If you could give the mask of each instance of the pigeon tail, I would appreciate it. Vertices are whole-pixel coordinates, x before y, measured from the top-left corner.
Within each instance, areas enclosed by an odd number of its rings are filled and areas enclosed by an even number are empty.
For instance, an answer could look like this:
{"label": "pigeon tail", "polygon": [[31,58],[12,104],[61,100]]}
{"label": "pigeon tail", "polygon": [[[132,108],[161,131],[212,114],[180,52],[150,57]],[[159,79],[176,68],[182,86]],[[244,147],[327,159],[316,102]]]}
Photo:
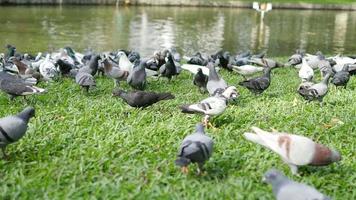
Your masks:
{"label": "pigeon tail", "polygon": [[170,93],[161,93],[159,96],[159,100],[166,100],[173,99],[176,97]]}
{"label": "pigeon tail", "polygon": [[263,146],[267,146],[263,140],[256,134],[248,132],[247,132],[243,134],[245,135],[244,136],[246,139],[255,143],[257,143]]}
{"label": "pigeon tail", "polygon": [[175,162],[176,165],[181,167],[189,165],[191,162],[191,160],[187,158],[183,157],[180,157],[176,159]]}
{"label": "pigeon tail", "polygon": [[196,113],[196,111],[190,108],[189,109],[190,105],[183,105],[181,106],[180,107],[180,108],[182,112],[183,113],[187,113],[192,114]]}

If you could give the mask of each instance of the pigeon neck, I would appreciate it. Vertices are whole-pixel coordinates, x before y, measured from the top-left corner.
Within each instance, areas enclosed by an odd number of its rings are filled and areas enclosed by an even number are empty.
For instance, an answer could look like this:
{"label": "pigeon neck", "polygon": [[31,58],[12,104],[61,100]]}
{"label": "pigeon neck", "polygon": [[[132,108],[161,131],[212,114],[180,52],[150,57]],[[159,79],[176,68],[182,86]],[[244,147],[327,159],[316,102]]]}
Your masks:
{"label": "pigeon neck", "polygon": [[330,72],[329,75],[328,73],[324,79],[323,79],[322,83],[326,84],[327,85],[331,76]]}
{"label": "pigeon neck", "polygon": [[102,62],[104,63],[104,67],[105,71],[110,71],[112,68],[111,64],[109,63],[108,59],[106,59]]}
{"label": "pigeon neck", "polygon": [[264,76],[270,78],[270,75],[272,68],[268,68],[264,73]]}
{"label": "pigeon neck", "polygon": [[213,65],[208,65],[209,71],[209,79],[214,80],[219,80],[219,77]]}
{"label": "pigeon neck", "polygon": [[22,119],[25,123],[29,123],[28,122],[30,118],[30,116],[28,112],[24,111],[23,111],[17,115],[18,117]]}

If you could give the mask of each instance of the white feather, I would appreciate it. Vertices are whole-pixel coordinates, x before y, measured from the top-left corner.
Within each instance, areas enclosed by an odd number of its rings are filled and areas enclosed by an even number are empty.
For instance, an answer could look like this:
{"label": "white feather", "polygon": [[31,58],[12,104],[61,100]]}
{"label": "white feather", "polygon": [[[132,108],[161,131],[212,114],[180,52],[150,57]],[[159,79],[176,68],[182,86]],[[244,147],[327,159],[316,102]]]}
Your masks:
{"label": "white feather", "polygon": [[194,74],[196,74],[197,73],[199,68],[201,68],[203,73],[204,74],[208,76],[209,76],[209,69],[207,67],[198,65],[188,64],[183,64],[181,67],[181,68],[189,71]]}
{"label": "white feather", "polygon": [[302,65],[299,71],[299,77],[303,80],[307,81],[311,81],[314,75],[314,71],[313,70],[308,64],[305,59],[304,57],[302,60]]}

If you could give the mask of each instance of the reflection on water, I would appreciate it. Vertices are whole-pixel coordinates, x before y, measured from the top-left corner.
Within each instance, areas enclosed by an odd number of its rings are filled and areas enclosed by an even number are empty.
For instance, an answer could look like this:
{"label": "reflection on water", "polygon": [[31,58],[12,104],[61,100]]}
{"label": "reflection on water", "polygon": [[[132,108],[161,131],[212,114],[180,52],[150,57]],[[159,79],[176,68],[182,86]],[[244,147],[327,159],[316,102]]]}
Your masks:
{"label": "reflection on water", "polygon": [[266,14],[265,19],[261,20],[260,14],[251,9],[191,8],[157,7],[126,7],[117,9],[109,6],[85,7],[0,7],[0,46],[8,43],[15,44],[19,50],[23,49],[31,52],[51,50],[68,45],[80,50],[87,48],[92,48],[99,51],[123,48],[137,50],[145,56],[152,54],[155,50],[173,46],[177,46],[179,50],[189,54],[199,51],[207,53],[213,53],[222,48],[234,52],[249,50],[255,51],[267,50],[269,56],[284,56],[289,55],[297,48],[303,48],[310,52],[320,50],[327,54],[342,53],[347,54],[356,52],[356,13],[344,11],[274,10]]}

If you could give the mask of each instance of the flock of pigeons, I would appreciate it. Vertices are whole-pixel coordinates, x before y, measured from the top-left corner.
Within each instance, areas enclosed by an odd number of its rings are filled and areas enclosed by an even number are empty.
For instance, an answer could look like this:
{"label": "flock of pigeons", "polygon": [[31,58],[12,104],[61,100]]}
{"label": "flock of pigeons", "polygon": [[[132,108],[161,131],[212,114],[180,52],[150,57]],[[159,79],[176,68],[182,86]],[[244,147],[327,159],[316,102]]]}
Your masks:
{"label": "flock of pigeons", "polygon": [[[334,85],[346,87],[351,75],[356,73],[356,60],[355,56],[344,57],[339,55],[327,58],[319,51],[315,55],[307,54],[299,50],[284,64],[265,57],[265,53],[254,55],[249,52],[241,53],[232,57],[228,51],[220,51],[205,58],[199,52],[190,57],[184,56],[185,64],[181,64],[181,57],[175,48],[154,52],[154,56],[147,58],[141,58],[139,53],[134,51],[121,50],[114,52],[106,52],[98,54],[92,51],[88,51],[83,54],[79,53],[68,47],[62,48],[57,52],[44,54],[40,53],[36,56],[19,53],[13,45],[6,45],[7,50],[6,54],[0,54],[0,89],[9,95],[11,100],[16,97],[43,93],[47,90],[35,86],[38,82],[55,80],[62,77],[73,78],[77,84],[87,92],[96,85],[95,77],[101,75],[111,78],[114,82],[113,96],[117,96],[121,98],[132,107],[144,108],[162,100],[166,100],[176,98],[170,93],[159,93],[144,91],[147,84],[147,77],[166,77],[168,81],[180,74],[183,69],[195,74],[193,82],[201,92],[208,92],[210,96],[197,103],[182,105],[180,110],[184,113],[204,115],[202,122],[198,124],[194,133],[185,137],[179,149],[178,156],[175,162],[181,168],[183,173],[188,173],[188,164],[197,162],[198,168],[198,174],[202,173],[204,163],[210,158],[213,152],[213,140],[204,132],[204,127],[213,127],[209,118],[222,114],[226,110],[229,101],[238,98],[239,94],[236,87],[228,84],[219,74],[217,70],[224,69],[236,72],[246,79],[238,84],[257,95],[263,93],[269,86],[271,82],[271,71],[277,68],[286,67],[294,67],[298,69],[301,83],[298,87],[297,92],[308,101],[317,100],[321,102],[328,91],[330,77]],[[324,166],[341,160],[341,154],[337,151],[317,143],[308,138],[298,135],[283,133],[276,131],[268,132],[252,126],[252,133],[244,133],[245,138],[250,141],[261,145],[277,153],[287,165],[289,165],[293,174],[298,174],[298,166],[310,165],[315,166]],[[330,199],[312,187],[290,180],[279,171],[272,169],[265,173],[264,179],[273,186],[273,191],[277,199],[284,200],[289,199]],[[35,108],[28,107],[16,115],[0,118],[0,146],[3,152],[4,158],[8,158],[5,150],[6,146],[19,140],[26,132],[28,123],[31,117],[35,116]],[[322,80],[318,83],[313,82],[315,70],[320,70]],[[125,82],[135,90],[129,91],[120,89],[120,82]],[[249,77],[261,72],[262,74],[249,79]]]}

